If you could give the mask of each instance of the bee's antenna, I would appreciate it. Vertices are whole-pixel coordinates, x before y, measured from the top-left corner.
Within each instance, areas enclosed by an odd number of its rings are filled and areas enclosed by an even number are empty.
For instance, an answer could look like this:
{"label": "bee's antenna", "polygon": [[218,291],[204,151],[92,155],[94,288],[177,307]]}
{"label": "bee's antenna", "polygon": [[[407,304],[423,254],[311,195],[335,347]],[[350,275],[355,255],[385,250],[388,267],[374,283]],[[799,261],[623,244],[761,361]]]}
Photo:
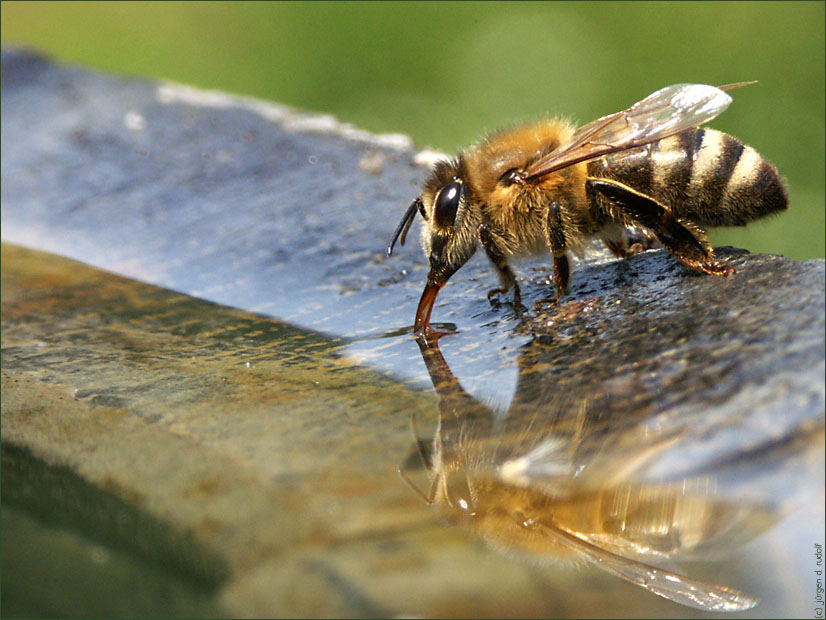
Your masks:
{"label": "bee's antenna", "polygon": [[[428,494],[427,495],[416,486],[404,472],[400,466],[397,470],[399,474],[408,486],[412,490],[417,494],[428,504],[433,504],[436,488],[439,480],[441,476],[437,474],[433,480]],[[417,450],[423,464],[426,468],[430,468],[430,462],[424,453],[420,439],[418,435],[414,414],[410,419],[411,430]]]}
{"label": "bee's antenna", "polygon": [[397,470],[399,474],[407,485],[429,505],[433,504],[435,495],[436,486],[441,477],[440,475],[437,475],[432,482],[429,492],[427,495],[418,488],[415,485],[403,471],[400,467]]}
{"label": "bee's antenna", "polygon": [[387,255],[391,257],[396,240],[400,238],[400,244],[403,246],[405,242],[406,235],[415,217],[417,209],[421,203],[421,198],[416,198],[406,211],[395,232],[391,242],[387,250]]}

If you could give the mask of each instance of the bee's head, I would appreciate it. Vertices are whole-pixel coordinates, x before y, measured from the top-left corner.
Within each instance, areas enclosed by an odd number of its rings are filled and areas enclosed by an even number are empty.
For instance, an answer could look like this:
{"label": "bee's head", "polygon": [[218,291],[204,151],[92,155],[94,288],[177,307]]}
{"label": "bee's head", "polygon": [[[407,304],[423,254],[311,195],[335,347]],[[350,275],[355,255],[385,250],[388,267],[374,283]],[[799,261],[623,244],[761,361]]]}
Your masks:
{"label": "bee's head", "polygon": [[471,258],[477,246],[477,229],[480,223],[478,214],[470,207],[472,200],[470,189],[464,180],[464,162],[461,158],[438,162],[424,185],[421,195],[412,203],[399,225],[388,251],[390,255],[395,240],[401,236],[402,245],[408,229],[417,211],[422,215],[423,223],[421,237],[421,244],[430,266],[426,287],[422,295],[416,315],[415,326],[416,331],[428,329],[430,314],[438,292],[455,272]]}

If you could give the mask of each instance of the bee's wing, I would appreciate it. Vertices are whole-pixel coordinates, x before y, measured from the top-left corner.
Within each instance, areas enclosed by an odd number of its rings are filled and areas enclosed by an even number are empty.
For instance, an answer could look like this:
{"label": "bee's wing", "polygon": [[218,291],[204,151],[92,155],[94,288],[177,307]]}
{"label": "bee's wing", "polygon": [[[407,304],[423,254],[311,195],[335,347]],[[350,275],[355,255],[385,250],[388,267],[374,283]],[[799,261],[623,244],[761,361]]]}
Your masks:
{"label": "bee's wing", "polygon": [[664,570],[612,553],[585,540],[552,523],[535,521],[525,523],[527,527],[539,529],[546,535],[558,540],[604,569],[624,579],[640,586],[659,596],[680,604],[707,611],[725,612],[742,611],[757,606],[758,600],[738,590],[693,579]]}
{"label": "bee's wing", "polygon": [[721,89],[729,89],[746,84],[740,83],[719,88],[707,85],[693,84],[678,84],[666,87],[650,95],[624,111],[603,117],[584,126],[576,132],[568,143],[530,164],[525,171],[527,179],[534,179],[579,162],[657,141],[705,123],[718,115],[728,107],[733,99]]}

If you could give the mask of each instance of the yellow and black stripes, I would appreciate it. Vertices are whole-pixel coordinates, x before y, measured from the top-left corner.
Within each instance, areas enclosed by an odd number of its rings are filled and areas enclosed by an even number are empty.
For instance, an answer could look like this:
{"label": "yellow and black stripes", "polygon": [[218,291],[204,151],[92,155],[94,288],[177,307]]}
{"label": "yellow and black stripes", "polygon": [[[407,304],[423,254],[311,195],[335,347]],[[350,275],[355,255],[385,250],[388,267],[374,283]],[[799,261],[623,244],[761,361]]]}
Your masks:
{"label": "yellow and black stripes", "polygon": [[650,197],[670,210],[677,219],[690,221],[702,226],[724,226],[743,225],[762,216],[785,209],[787,205],[786,191],[777,170],[753,149],[731,136],[711,129],[695,128],[657,142],[600,158],[588,163],[588,177],[616,181],[640,194]]}

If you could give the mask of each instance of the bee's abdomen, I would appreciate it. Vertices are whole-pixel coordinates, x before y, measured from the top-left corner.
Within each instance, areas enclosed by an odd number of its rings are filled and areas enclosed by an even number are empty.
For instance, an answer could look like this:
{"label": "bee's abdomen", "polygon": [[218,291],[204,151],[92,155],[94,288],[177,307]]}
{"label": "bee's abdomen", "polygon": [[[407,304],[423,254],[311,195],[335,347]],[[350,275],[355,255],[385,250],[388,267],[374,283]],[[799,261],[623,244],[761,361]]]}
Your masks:
{"label": "bee's abdomen", "polygon": [[707,226],[726,226],[743,225],[762,216],[785,209],[788,201],[784,184],[777,170],[751,147],[744,145],[734,137],[711,129],[695,128],[654,143],[594,160],[589,165],[589,176],[612,179],[653,198],[670,209],[678,218],[690,220],[696,224]]}

